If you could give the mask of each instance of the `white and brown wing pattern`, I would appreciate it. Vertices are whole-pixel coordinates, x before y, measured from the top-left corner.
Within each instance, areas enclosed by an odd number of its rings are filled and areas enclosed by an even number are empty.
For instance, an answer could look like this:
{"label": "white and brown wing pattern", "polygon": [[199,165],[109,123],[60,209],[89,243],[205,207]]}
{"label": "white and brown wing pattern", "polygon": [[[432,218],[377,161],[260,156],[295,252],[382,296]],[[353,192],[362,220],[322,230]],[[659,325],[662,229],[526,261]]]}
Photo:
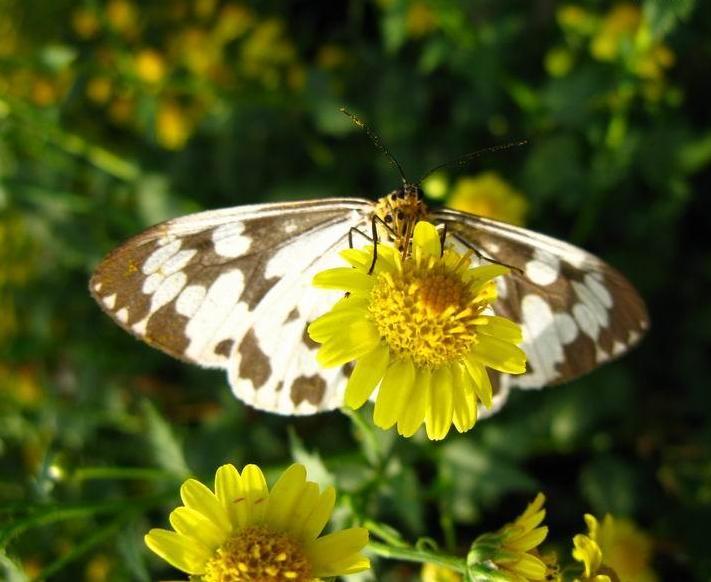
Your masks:
{"label": "white and brown wing pattern", "polygon": [[499,299],[494,308],[497,313],[522,324],[524,341],[522,346],[528,357],[528,369],[525,375],[501,377],[502,383],[523,388],[538,388],[571,380],[624,353],[639,341],[650,324],[644,303],[632,285],[616,270],[592,254],[565,242],[518,227],[452,210],[434,210],[430,216],[435,223],[445,223],[449,234],[463,244],[494,260],[519,269],[502,278],[499,287]]}
{"label": "white and brown wing pattern", "polygon": [[99,264],[89,284],[96,301],[118,324],[147,343],[175,357],[207,367],[226,368],[235,395],[258,408],[286,414],[307,414],[341,406],[345,376],[341,370],[318,370],[315,358],[315,347],[306,336],[305,327],[336,300],[312,289],[311,280],[316,272],[339,264],[338,250],[346,247],[349,229],[367,224],[372,202],[351,198],[250,205],[189,215],[154,226],[118,247]]}

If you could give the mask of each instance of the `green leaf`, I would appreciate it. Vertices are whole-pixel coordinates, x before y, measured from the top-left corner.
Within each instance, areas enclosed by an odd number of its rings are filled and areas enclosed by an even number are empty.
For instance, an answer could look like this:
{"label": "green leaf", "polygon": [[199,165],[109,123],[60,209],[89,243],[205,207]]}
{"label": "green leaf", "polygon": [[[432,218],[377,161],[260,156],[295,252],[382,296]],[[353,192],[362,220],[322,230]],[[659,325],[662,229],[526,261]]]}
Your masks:
{"label": "green leaf", "polygon": [[334,484],[335,478],[325,465],[319,453],[317,452],[309,452],[305,447],[302,440],[299,437],[293,427],[290,426],[288,430],[291,455],[295,462],[303,464],[306,468],[308,479],[316,482],[322,487]]}
{"label": "green leaf", "polygon": [[182,445],[178,440],[171,427],[149,401],[144,400],[141,406],[146,423],[147,439],[151,448],[151,452],[157,465],[183,479],[191,474],[185,459]]}

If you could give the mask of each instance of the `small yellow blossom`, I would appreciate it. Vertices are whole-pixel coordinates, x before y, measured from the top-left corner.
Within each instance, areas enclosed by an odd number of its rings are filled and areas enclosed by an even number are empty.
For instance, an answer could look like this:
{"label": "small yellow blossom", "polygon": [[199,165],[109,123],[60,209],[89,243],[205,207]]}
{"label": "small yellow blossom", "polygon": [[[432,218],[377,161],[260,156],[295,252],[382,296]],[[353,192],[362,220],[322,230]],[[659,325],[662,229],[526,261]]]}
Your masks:
{"label": "small yellow blossom", "polygon": [[452,193],[447,203],[449,207],[476,215],[503,221],[513,224],[523,225],[528,206],[525,198],[494,172],[486,172],[474,177],[461,178],[455,185]]}
{"label": "small yellow blossom", "polygon": [[137,10],[133,4],[127,0],[110,0],[106,7],[106,18],[110,25],[116,30],[129,37],[134,35],[137,31],[137,21],[138,17]]}
{"label": "small yellow blossom", "polygon": [[161,54],[152,49],[143,49],[136,54],[134,61],[135,72],[139,79],[149,84],[156,84],[163,80],[166,72],[165,62]]}
{"label": "small yellow blossom", "polygon": [[656,582],[657,577],[650,566],[652,547],[650,538],[630,521],[606,515],[601,523],[592,515],[586,513],[585,518],[589,535],[579,534],[574,537],[573,557],[584,564],[584,582]]}
{"label": "small yellow blossom", "polygon": [[94,37],[100,29],[100,23],[98,17],[95,11],[91,9],[83,7],[80,7],[73,12],[72,17],[72,26],[77,35],[83,39],[89,39]]}
{"label": "small yellow blossom", "polygon": [[240,474],[233,465],[224,465],[216,471],[214,492],[197,480],[189,479],[182,485],[180,492],[184,505],[174,510],[169,517],[174,531],[153,528],[144,538],[150,549],[173,566],[203,582],[281,580],[297,582],[311,582],[321,578],[345,575],[369,569],[369,561],[360,553],[368,541],[368,532],[363,528],[350,528],[319,537],[329,519],[335,503],[335,490],[330,486],[320,493],[318,484],[306,480],[306,471],[303,465],[294,464],[283,473],[270,491],[261,470],[256,465],[247,465]]}
{"label": "small yellow blossom", "polygon": [[242,4],[227,4],[222,9],[215,28],[214,33],[218,40],[225,43],[233,40],[243,35],[252,25],[254,21],[254,16],[250,8]]}
{"label": "small yellow blossom", "polygon": [[85,91],[88,98],[95,103],[99,104],[103,104],[107,102],[111,96],[113,88],[112,82],[109,78],[102,76],[98,76],[90,79],[87,84]]}
{"label": "small yellow blossom", "polygon": [[156,134],[157,140],[164,148],[172,150],[178,150],[184,147],[193,130],[193,123],[187,112],[177,103],[173,101],[164,101],[160,103],[156,119]]}
{"label": "small yellow blossom", "polygon": [[639,28],[642,16],[640,7],[632,4],[618,4],[611,9],[604,19],[598,32],[592,40],[591,47],[592,55],[597,59],[603,61],[611,61],[616,59],[624,43],[631,43],[632,39]]}
{"label": "small yellow blossom", "polygon": [[437,15],[428,4],[422,1],[415,1],[410,4],[407,11],[405,24],[409,36],[415,38],[420,38],[427,35],[437,28]]}
{"label": "small yellow blossom", "polygon": [[438,232],[432,224],[420,222],[415,226],[411,252],[404,258],[390,245],[380,243],[374,271],[369,274],[374,248],[344,250],[340,255],[353,266],[327,270],[315,275],[314,286],[347,292],[332,310],[310,324],[308,331],[313,340],[322,344],[316,359],[326,368],[357,361],[346,388],[345,404],[354,409],[361,407],[379,385],[374,412],[374,423],[385,430],[397,424],[398,433],[409,438],[424,422],[428,438],[435,440],[444,438],[453,423],[460,433],[471,429],[477,420],[477,401],[489,408],[492,404],[492,389],[486,367],[511,375],[525,372],[525,353],[515,345],[521,342],[521,328],[511,321],[493,314],[489,306],[496,300],[495,278],[509,272],[508,267],[492,264],[471,268],[471,252],[461,254],[450,248],[442,248]]}

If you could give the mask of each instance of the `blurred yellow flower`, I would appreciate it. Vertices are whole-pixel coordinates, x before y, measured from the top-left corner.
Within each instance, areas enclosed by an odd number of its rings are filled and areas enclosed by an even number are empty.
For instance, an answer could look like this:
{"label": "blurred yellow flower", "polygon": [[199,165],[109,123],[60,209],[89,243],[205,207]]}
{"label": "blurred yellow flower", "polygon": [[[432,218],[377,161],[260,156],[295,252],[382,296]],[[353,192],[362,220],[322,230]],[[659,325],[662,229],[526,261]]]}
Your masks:
{"label": "blurred yellow flower", "polygon": [[337,45],[331,44],[326,44],[321,47],[316,54],[315,61],[320,68],[328,70],[333,70],[338,68],[346,62],[347,54],[343,48]]}
{"label": "blurred yellow flower", "polygon": [[254,22],[254,14],[250,8],[242,4],[227,4],[221,10],[213,33],[220,42],[225,43],[229,42],[243,35]]}
{"label": "blurred yellow flower", "polygon": [[194,0],[194,9],[195,15],[199,18],[204,20],[210,18],[214,13],[216,9],[217,5],[217,0]]}
{"label": "blurred yellow flower", "polygon": [[544,64],[547,72],[554,77],[562,77],[568,74],[573,67],[574,61],[572,52],[566,47],[554,47],[547,52]]}
{"label": "blurred yellow flower", "polygon": [[163,80],[166,72],[165,62],[161,54],[153,49],[143,49],[134,56],[134,66],[135,72],[139,79],[149,84],[156,84]]}
{"label": "blurred yellow flower", "polygon": [[320,493],[318,484],[306,480],[306,471],[303,465],[295,464],[285,470],[270,491],[261,470],[256,465],[247,465],[240,474],[233,465],[223,465],[216,471],[214,492],[198,481],[189,478],[179,490],[184,505],[174,510],[169,517],[174,531],[153,528],[144,538],[150,549],[177,569],[199,578],[203,582],[219,582],[229,580],[290,580],[304,582],[359,572],[370,568],[369,560],[360,553],[368,541],[368,532],[363,528],[350,528],[319,537],[330,517],[335,503],[335,490],[330,486]]}
{"label": "blurred yellow flower", "polygon": [[45,77],[36,77],[32,83],[30,97],[32,102],[36,105],[43,107],[51,106],[57,102],[59,98],[59,89],[55,82]]}
{"label": "blurred yellow flower", "polygon": [[618,4],[611,9],[609,13],[605,16],[597,33],[593,38],[591,44],[591,53],[597,59],[603,61],[612,61],[618,57],[621,47],[626,41],[630,44],[641,23],[642,15],[640,7],[633,4]]}
{"label": "blurred yellow flower", "polygon": [[72,27],[78,36],[83,39],[89,39],[94,37],[100,29],[100,21],[95,11],[89,8],[83,7],[79,7],[72,13]]}
{"label": "blurred yellow flower", "polygon": [[605,516],[601,523],[592,515],[586,513],[585,518],[588,529],[588,535],[578,534],[574,539],[573,558],[584,563],[585,573],[585,581],[589,580],[597,582],[656,582],[657,577],[650,565],[652,554],[652,543],[648,535],[641,531],[632,521],[621,518],[614,518],[609,514]]}
{"label": "blurred yellow flower", "polygon": [[119,125],[128,125],[133,120],[135,109],[135,99],[129,95],[120,95],[113,99],[110,104],[108,110],[109,118],[115,123]]}
{"label": "blurred yellow flower", "polygon": [[447,203],[449,207],[476,215],[503,221],[513,224],[522,225],[528,208],[525,198],[494,172],[487,172],[474,177],[460,178],[455,185],[452,193]]}
{"label": "blurred yellow flower", "polygon": [[313,284],[318,287],[345,291],[347,295],[326,314],[312,322],[308,329],[311,339],[322,344],[316,358],[323,367],[333,367],[356,361],[345,391],[345,405],[355,409],[360,408],[378,387],[373,419],[378,428],[388,429],[395,425],[399,434],[410,438],[424,422],[428,438],[435,440],[444,439],[453,424],[460,433],[470,430],[476,422],[478,400],[488,408],[492,406],[492,392],[487,367],[509,374],[519,374],[525,371],[526,354],[516,345],[521,342],[521,327],[506,318],[485,314],[496,299],[495,278],[509,272],[508,268],[494,264],[471,268],[471,253],[461,255],[449,247],[442,248],[439,234],[433,224],[419,221],[414,229],[411,253],[404,258],[390,245],[379,243],[376,265],[370,274],[374,248],[344,250],[341,255],[351,266],[323,271],[314,276]]}
{"label": "blurred yellow flower", "polygon": [[596,17],[580,6],[576,5],[564,5],[557,10],[556,17],[559,24],[562,28],[574,31],[580,33],[587,33],[594,25]]}
{"label": "blurred yellow flower", "polygon": [[109,580],[112,573],[112,561],[106,554],[99,554],[91,558],[85,568],[85,578],[86,582],[104,582]]}
{"label": "blurred yellow flower", "polygon": [[103,104],[107,102],[112,95],[113,85],[111,80],[107,77],[102,76],[98,76],[90,79],[87,84],[85,91],[88,98],[92,101],[98,104]]}
{"label": "blurred yellow flower", "polygon": [[410,3],[407,10],[405,25],[409,36],[415,38],[420,38],[425,36],[437,28],[437,15],[427,3],[422,1],[416,1]]}
{"label": "blurred yellow flower", "polygon": [[244,73],[248,76],[259,80],[266,86],[274,88],[279,84],[279,73],[282,67],[294,62],[296,54],[294,47],[285,34],[283,21],[272,18],[263,21],[256,26],[244,41],[241,48],[241,62]]}
{"label": "blurred yellow flower", "polygon": [[639,77],[652,80],[656,80],[662,78],[664,74],[664,70],[673,66],[675,59],[675,55],[666,45],[658,44],[641,54],[632,65],[634,71]]}
{"label": "blurred yellow flower", "polygon": [[462,580],[462,576],[458,573],[448,568],[430,563],[425,563],[422,568],[421,573],[421,582],[459,582]]}
{"label": "blurred yellow flower", "polygon": [[187,112],[177,103],[173,101],[167,100],[160,103],[156,117],[156,134],[157,140],[165,149],[176,150],[183,148],[193,130],[193,123]]}
{"label": "blurred yellow flower", "polygon": [[134,36],[137,31],[138,19],[137,9],[132,3],[127,0],[110,0],[106,6],[106,19],[113,28],[118,31],[129,37]]}

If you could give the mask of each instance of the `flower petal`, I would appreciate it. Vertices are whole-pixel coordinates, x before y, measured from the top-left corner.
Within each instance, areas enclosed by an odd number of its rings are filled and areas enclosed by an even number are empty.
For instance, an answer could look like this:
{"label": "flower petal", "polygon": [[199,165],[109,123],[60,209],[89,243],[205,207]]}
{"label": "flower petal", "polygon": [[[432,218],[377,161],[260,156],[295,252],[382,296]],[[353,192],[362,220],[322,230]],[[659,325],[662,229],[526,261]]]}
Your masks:
{"label": "flower petal", "polygon": [[342,365],[351,361],[356,360],[374,350],[380,342],[380,336],[377,329],[373,323],[367,320],[358,320],[342,330],[338,338],[323,344],[317,353],[317,361],[324,367],[333,367]]}
{"label": "flower petal", "polygon": [[320,272],[315,275],[313,279],[313,285],[320,288],[341,290],[346,291],[354,295],[364,295],[369,293],[373,286],[375,279],[360,270],[348,267],[338,267]]}
{"label": "flower petal", "polygon": [[453,365],[453,422],[457,430],[461,433],[465,432],[471,429],[476,422],[478,413],[477,400],[474,390],[473,380],[466,370],[460,364]]}
{"label": "flower petal", "polygon": [[244,524],[244,520],[240,520],[239,515],[239,507],[244,507],[244,496],[245,492],[241,477],[235,467],[229,463],[218,468],[215,477],[215,494],[225,510],[233,530],[237,527]]}
{"label": "flower petal", "polygon": [[379,342],[375,349],[358,360],[348,381],[345,396],[345,404],[354,409],[360,408],[368,399],[375,388],[382,378],[388,365],[390,358],[389,347],[383,342]]}
{"label": "flower petal", "polygon": [[466,370],[472,378],[474,390],[478,398],[486,408],[491,408],[493,401],[493,392],[489,377],[487,372],[483,365],[474,358],[472,352],[463,359]]}
{"label": "flower petal", "polygon": [[225,536],[230,532],[231,526],[225,509],[212,491],[202,483],[194,479],[188,479],[181,485],[180,493],[181,498],[186,506],[199,512],[212,522],[224,532]]}
{"label": "flower petal", "polygon": [[303,539],[308,541],[315,540],[322,531],[329,520],[335,504],[336,496],[335,490],[332,486],[328,486],[320,495],[317,502],[315,503],[312,511],[303,523],[303,527],[301,535]]}
{"label": "flower petal", "polygon": [[291,464],[281,475],[272,488],[269,497],[269,503],[265,515],[265,521],[276,531],[283,531],[287,529],[293,513],[306,488],[306,468],[300,464]]}
{"label": "flower petal", "polygon": [[269,491],[263,474],[258,466],[250,464],[244,467],[241,475],[245,489],[244,510],[245,525],[250,525],[262,523],[268,505],[269,497]]}
{"label": "flower petal", "polygon": [[431,256],[439,258],[441,254],[441,246],[439,233],[434,225],[425,221],[419,221],[415,227],[413,237],[413,243],[416,249],[420,249],[425,256]]}
{"label": "flower petal", "polygon": [[415,367],[410,359],[402,359],[393,363],[387,368],[380,386],[374,409],[373,420],[378,427],[388,429],[393,426],[398,419],[411,394],[415,376]]}
{"label": "flower petal", "polygon": [[171,525],[176,532],[186,537],[198,540],[213,551],[222,544],[226,540],[230,533],[221,528],[201,513],[193,509],[186,507],[178,507],[170,513],[169,520]]}
{"label": "flower petal", "polygon": [[308,327],[308,334],[316,342],[323,343],[335,336],[342,334],[344,326],[363,318],[367,308],[368,302],[364,299],[350,296],[340,300],[330,311],[311,322]]}
{"label": "flower petal", "polygon": [[152,529],[144,537],[145,544],[155,553],[177,569],[192,575],[200,575],[204,573],[205,565],[212,555],[211,550],[198,541],[192,538],[187,538],[177,533],[161,529]]}
{"label": "flower petal", "polygon": [[413,387],[409,401],[402,412],[397,425],[398,433],[405,437],[411,437],[420,427],[425,417],[425,412],[429,402],[429,396],[431,379],[432,375],[430,370],[426,369],[417,369]]}
{"label": "flower petal", "polygon": [[433,373],[430,389],[430,399],[426,409],[425,422],[428,437],[432,440],[441,440],[446,436],[452,424],[453,410],[453,401],[452,374],[449,366],[442,366]]}
{"label": "flower petal", "polygon": [[482,320],[486,323],[477,327],[477,332],[487,335],[495,337],[514,344],[519,344],[522,340],[522,333],[521,326],[514,322],[506,318],[498,316],[482,316]]}
{"label": "flower petal", "polygon": [[304,548],[313,569],[313,576],[318,577],[328,577],[342,574],[336,568],[339,562],[349,561],[354,558],[356,554],[362,550],[368,542],[368,531],[364,528],[351,528],[331,533],[316,540]]}
{"label": "flower petal", "polygon": [[525,352],[515,345],[507,341],[498,338],[480,334],[478,337],[478,341],[471,353],[473,357],[486,366],[505,373],[514,374],[523,374],[526,370],[526,356]]}

